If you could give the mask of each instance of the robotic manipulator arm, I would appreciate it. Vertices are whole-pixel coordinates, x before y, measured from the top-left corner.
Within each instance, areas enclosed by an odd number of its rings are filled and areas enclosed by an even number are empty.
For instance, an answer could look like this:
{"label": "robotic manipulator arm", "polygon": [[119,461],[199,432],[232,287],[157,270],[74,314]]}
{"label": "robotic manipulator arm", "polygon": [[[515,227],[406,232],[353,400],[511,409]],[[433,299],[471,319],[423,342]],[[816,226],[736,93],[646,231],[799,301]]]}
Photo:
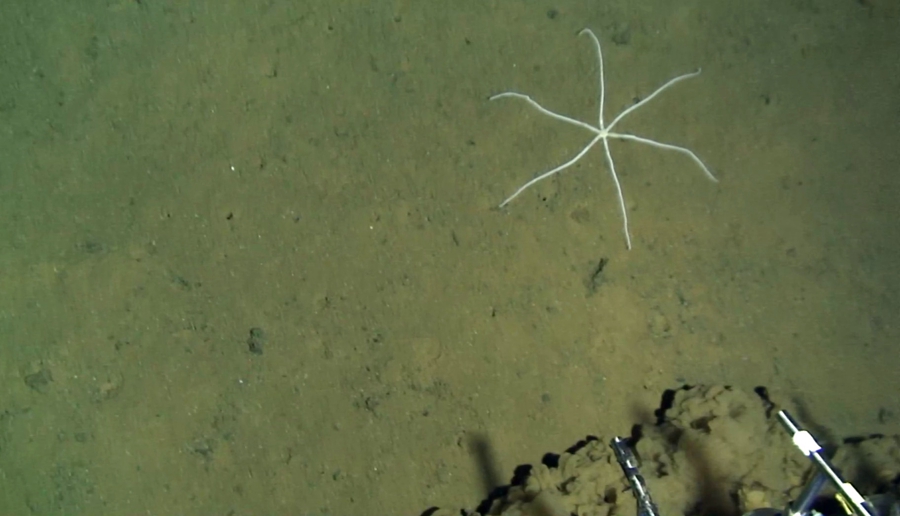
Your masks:
{"label": "robotic manipulator arm", "polygon": [[[777,412],[779,420],[790,434],[794,444],[816,467],[818,472],[805,487],[798,498],[785,509],[765,508],[751,511],[743,516],[823,516],[812,508],[814,502],[822,491],[829,483],[834,486],[838,493],[838,499],[848,516],[894,516],[900,506],[896,499],[887,500],[886,503],[879,503],[877,508],[857,491],[852,484],[843,479],[824,454],[822,448],[808,431],[801,429],[793,418],[785,410]],[[630,486],[637,503],[637,516],[659,516],[658,509],[651,497],[645,481],[639,470],[639,462],[626,438],[614,437],[610,444]]]}

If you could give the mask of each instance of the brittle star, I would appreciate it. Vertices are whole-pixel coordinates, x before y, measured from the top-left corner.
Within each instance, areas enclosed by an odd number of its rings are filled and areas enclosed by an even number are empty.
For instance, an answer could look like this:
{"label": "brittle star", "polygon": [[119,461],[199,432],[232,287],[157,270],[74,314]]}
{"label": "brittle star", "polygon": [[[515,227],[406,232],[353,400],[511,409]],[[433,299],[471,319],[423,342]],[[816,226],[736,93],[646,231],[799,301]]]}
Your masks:
{"label": "brittle star", "polygon": [[678,76],[665,83],[648,96],[621,112],[608,126],[604,125],[605,84],[603,58],[599,40],[590,29],[583,29],[578,35],[587,34],[595,44],[599,62],[599,75],[600,87],[598,125],[596,126],[550,111],[539,104],[528,95],[515,92],[506,92],[491,96],[490,100],[509,97],[518,98],[524,100],[541,113],[557,120],[586,129],[596,136],[570,160],[548,171],[541,173],[523,185],[499,205],[501,209],[531,186],[568,168],[584,156],[597,142],[602,141],[608,166],[615,185],[623,219],[623,228],[628,250],[632,247],[626,206],[620,182],[618,178],[608,144],[608,138],[632,141],[647,144],[654,147],[676,151],[686,155],[698,164],[708,178],[714,182],[719,182],[716,178],[694,152],[684,147],[661,142],[627,133],[612,132],[613,128],[628,115],[651,100],[664,90],[681,81],[699,75],[701,70]]}

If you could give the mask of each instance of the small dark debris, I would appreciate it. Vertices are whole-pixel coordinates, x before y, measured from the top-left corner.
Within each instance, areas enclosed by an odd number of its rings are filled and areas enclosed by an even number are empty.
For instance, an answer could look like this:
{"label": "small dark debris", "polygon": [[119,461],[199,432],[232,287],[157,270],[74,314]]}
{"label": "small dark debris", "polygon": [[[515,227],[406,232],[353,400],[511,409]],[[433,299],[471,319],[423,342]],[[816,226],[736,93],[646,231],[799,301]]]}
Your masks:
{"label": "small dark debris", "polygon": [[588,290],[588,295],[592,295],[595,294],[604,281],[603,272],[609,261],[609,259],[605,257],[601,257],[592,269],[585,283]]}
{"label": "small dark debris", "polygon": [[547,18],[551,20],[555,20],[559,15],[559,11],[556,9],[549,9],[546,13]]}
{"label": "small dark debris", "polygon": [[88,240],[81,243],[79,247],[82,251],[88,254],[99,254],[105,252],[106,248],[101,242],[90,240]]}
{"label": "small dark debris", "polygon": [[615,32],[613,33],[612,40],[616,45],[623,46],[630,44],[631,38],[631,32],[629,24],[620,24],[615,27]]}
{"label": "small dark debris", "polygon": [[371,396],[365,398],[364,403],[365,409],[375,414],[377,409],[380,404],[380,400],[377,397]]}
{"label": "small dark debris", "polygon": [[194,441],[188,445],[188,449],[193,453],[198,455],[206,459],[211,459],[214,452],[214,444],[211,439],[201,438]]}
{"label": "small dark debris", "polygon": [[43,393],[52,381],[53,381],[52,374],[48,369],[42,369],[37,372],[26,375],[24,381],[27,386],[35,391]]}
{"label": "small dark debris", "polygon": [[200,287],[202,283],[198,282],[192,282],[182,276],[176,274],[172,276],[172,282],[177,286],[183,290],[187,291],[191,291],[195,287]]}
{"label": "small dark debris", "polygon": [[258,355],[263,355],[263,346],[266,340],[265,332],[262,328],[254,327],[249,330],[249,336],[247,340],[248,351],[253,354]]}
{"label": "small dark debris", "polygon": [[753,390],[756,395],[759,396],[762,401],[765,408],[765,415],[767,419],[771,417],[772,412],[778,409],[776,405],[770,398],[769,392],[765,386],[756,386]]}

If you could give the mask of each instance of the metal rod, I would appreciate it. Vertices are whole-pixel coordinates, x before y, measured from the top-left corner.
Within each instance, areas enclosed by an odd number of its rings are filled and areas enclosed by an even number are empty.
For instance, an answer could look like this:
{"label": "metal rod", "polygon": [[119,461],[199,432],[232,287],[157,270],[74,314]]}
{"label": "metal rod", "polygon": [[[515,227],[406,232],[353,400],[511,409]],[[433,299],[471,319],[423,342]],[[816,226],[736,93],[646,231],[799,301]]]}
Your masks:
{"label": "metal rod", "polygon": [[644,479],[639,470],[639,461],[625,438],[615,437],[610,441],[610,446],[614,451],[617,461],[621,467],[631,487],[634,496],[637,502],[637,512],[638,516],[659,516],[657,505],[652,500]]}
{"label": "metal rod", "polygon": [[777,414],[780,421],[790,434],[794,445],[818,467],[820,474],[824,474],[834,485],[859,516],[876,516],[875,511],[853,485],[845,481],[822,452],[822,448],[808,431],[802,429],[786,411],[782,410]]}

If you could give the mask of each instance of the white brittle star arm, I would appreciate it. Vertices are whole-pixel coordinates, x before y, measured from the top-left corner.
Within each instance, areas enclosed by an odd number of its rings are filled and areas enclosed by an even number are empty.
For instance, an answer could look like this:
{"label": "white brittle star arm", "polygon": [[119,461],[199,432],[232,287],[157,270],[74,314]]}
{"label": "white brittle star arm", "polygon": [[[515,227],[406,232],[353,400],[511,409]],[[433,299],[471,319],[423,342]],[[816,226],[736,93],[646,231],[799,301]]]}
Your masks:
{"label": "white brittle star arm", "polygon": [[603,136],[598,134],[578,153],[571,159],[549,171],[543,173],[535,177],[523,185],[497,207],[502,208],[518,196],[527,189],[537,183],[555,174],[564,170],[575,163],[589,151]]}
{"label": "white brittle star arm", "polygon": [[675,151],[686,155],[701,167],[707,177],[712,181],[717,183],[718,180],[698,156],[694,152],[687,148],[671,144],[665,143],[631,134],[607,132],[605,137],[643,143],[655,147]]}
{"label": "white brittle star arm", "polygon": [[601,134],[600,129],[578,120],[556,113],[545,108],[527,95],[515,92],[506,92],[491,96],[489,100],[493,100],[510,97],[524,100],[541,113],[554,119],[583,128],[595,134]]}
{"label": "white brittle star arm", "polygon": [[623,111],[605,128],[610,131],[617,123],[623,119],[630,113],[634,111],[651,100],[656,96],[666,89],[680,81],[697,76],[701,73],[701,69],[698,69],[697,71],[681,75],[670,80],[661,86],[651,94],[640,101],[634,104]]}

